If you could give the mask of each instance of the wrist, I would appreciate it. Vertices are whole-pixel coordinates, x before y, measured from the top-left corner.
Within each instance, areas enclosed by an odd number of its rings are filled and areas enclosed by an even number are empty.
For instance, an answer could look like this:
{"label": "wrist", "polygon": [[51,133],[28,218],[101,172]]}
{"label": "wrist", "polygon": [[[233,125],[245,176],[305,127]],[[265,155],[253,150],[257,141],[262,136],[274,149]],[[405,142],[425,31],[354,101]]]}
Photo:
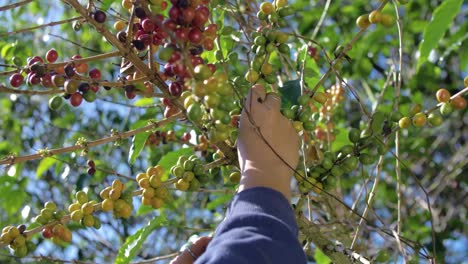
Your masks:
{"label": "wrist", "polygon": [[244,164],[244,168],[242,170],[242,175],[238,191],[239,192],[246,189],[257,187],[266,187],[278,191],[284,195],[286,199],[290,200],[291,193],[290,186],[292,170],[283,166],[277,166],[273,165],[265,166],[257,166],[260,164],[255,164],[251,162],[250,163]]}

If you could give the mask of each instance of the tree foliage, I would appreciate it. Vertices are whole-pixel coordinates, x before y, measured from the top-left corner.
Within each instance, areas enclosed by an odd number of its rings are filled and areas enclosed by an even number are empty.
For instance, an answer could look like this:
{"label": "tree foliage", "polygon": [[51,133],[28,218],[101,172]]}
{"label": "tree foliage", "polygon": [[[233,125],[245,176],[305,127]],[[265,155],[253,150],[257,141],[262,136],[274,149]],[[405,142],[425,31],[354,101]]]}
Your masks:
{"label": "tree foliage", "polygon": [[[1,263],[79,260],[102,263],[109,262],[127,263],[151,259],[165,262],[194,234],[204,235],[214,232],[235,192],[239,176],[235,145],[238,116],[242,109],[242,99],[253,83],[265,85],[269,91],[281,93],[283,114],[292,120],[302,140],[301,161],[293,180],[293,203],[306,252],[310,260],[320,263],[345,259],[383,263],[405,260],[417,263],[435,259],[439,263],[459,263],[468,257],[461,247],[466,243],[466,180],[468,160],[466,101],[468,62],[466,4],[458,0],[436,1],[293,1],[277,0],[271,6],[258,1],[184,0],[173,1],[157,0],[114,1],[110,0],[15,1],[3,0],[0,4],[0,102],[1,108],[0,163],[3,167],[0,176],[0,227],[26,224],[27,255],[22,261],[10,254],[24,255],[2,234],[0,259]],[[81,190],[95,203],[92,216],[74,222],[67,210]],[[117,199],[113,200],[113,212],[102,212],[103,189],[116,194],[123,208],[132,210],[128,215],[116,209]],[[54,208],[53,219],[41,223],[37,216],[47,214],[45,208]],[[46,53],[53,48],[57,51],[58,61],[47,62]],[[156,29],[143,31],[145,16],[152,21]],[[159,196],[151,195],[145,186],[164,193]],[[151,180],[151,173],[144,174],[151,167],[159,178]],[[44,62],[30,63],[35,56],[40,56]],[[185,10],[200,8],[197,16]],[[69,229],[72,235],[71,243],[65,243]],[[449,94],[441,97],[440,88],[445,88]],[[141,197],[156,197],[151,204]],[[88,220],[94,224],[99,230],[85,225]],[[207,11],[207,22],[199,15]],[[34,85],[33,73],[41,83]],[[44,232],[53,232],[50,240]]]}

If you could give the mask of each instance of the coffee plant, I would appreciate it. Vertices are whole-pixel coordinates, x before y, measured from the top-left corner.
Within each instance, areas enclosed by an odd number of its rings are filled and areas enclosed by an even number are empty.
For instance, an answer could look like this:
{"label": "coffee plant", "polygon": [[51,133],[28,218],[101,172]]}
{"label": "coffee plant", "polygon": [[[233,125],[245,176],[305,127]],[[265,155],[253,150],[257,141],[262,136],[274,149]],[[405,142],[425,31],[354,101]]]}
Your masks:
{"label": "coffee plant", "polygon": [[300,165],[294,170],[292,203],[300,230],[299,238],[310,261],[317,263],[460,263],[466,260],[466,194],[468,163],[466,96],[468,90],[467,5],[460,0],[431,1],[417,0],[332,1],[278,0],[262,2],[230,0],[64,0],[57,1],[2,0],[0,4],[0,95],[2,132],[0,136],[0,197],[1,213],[0,259],[2,263],[54,263],[58,262],[127,263],[167,262],[192,235],[207,235],[214,232],[235,192],[240,179],[236,150],[237,128],[245,97],[252,85],[262,85],[282,98],[282,115],[290,119],[302,141]]}

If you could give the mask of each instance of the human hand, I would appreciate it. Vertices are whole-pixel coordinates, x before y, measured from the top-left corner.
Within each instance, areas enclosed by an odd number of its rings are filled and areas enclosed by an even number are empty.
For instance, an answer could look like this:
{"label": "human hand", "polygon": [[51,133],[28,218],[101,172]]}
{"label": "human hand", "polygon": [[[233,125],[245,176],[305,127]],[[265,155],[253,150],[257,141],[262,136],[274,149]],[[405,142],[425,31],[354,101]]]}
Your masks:
{"label": "human hand", "polygon": [[290,121],[280,113],[281,100],[277,94],[273,93],[266,94],[265,87],[258,84],[251,88],[245,102],[240,121],[238,142],[237,140],[239,161],[242,176],[238,192],[253,187],[268,187],[281,192],[288,199],[290,199],[290,181],[293,170],[297,165],[299,157],[299,139],[297,134]]}
{"label": "human hand", "polygon": [[199,238],[185,249],[182,253],[175,258],[169,263],[172,264],[190,264],[194,263],[196,259],[202,255],[205,252],[206,248],[211,240],[211,237],[205,236]]}

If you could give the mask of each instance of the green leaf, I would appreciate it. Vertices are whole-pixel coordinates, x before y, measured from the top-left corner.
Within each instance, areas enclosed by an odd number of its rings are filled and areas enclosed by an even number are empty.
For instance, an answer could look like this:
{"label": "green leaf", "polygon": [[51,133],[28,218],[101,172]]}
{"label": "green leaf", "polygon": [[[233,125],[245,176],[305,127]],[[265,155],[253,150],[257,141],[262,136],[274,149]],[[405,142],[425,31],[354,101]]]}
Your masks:
{"label": "green leaf", "polygon": [[419,46],[419,51],[420,55],[417,66],[418,70],[423,63],[426,62],[429,55],[432,49],[436,48],[439,41],[443,36],[445,32],[449,27],[451,23],[459,11],[462,4],[464,0],[446,0],[434,11],[432,19],[428,25],[425,28],[423,35],[423,40]]}
{"label": "green leaf", "polygon": [[233,195],[231,194],[224,194],[226,195],[221,195],[216,198],[208,203],[206,207],[207,210],[212,210],[223,204],[225,204],[232,199]]}
{"label": "green leaf", "polygon": [[129,153],[129,163],[132,164],[133,164],[140,153],[143,149],[145,145],[146,141],[150,134],[150,132],[149,131],[145,131],[147,132],[140,133],[134,136],[132,140],[132,144]]}
{"label": "green leaf", "polygon": [[102,3],[101,6],[101,10],[105,11],[109,9],[110,5],[116,0],[102,0],[101,3]]}
{"label": "green leaf", "polygon": [[155,102],[153,98],[142,98],[138,100],[133,104],[136,106],[144,106],[153,105]]}
{"label": "green leaf", "polygon": [[319,248],[316,248],[315,251],[314,257],[316,261],[317,264],[327,264],[331,263],[331,262],[330,258],[323,253]]}
{"label": "green leaf", "polygon": [[301,94],[300,80],[298,79],[294,80],[286,81],[283,85],[279,90],[280,93],[282,98],[281,107],[284,108],[288,108],[299,103],[296,101]]}
{"label": "green leaf", "polygon": [[149,235],[156,229],[166,224],[166,219],[165,215],[160,215],[149,222],[147,226],[143,227],[134,234],[128,237],[123,245],[121,246],[117,256],[114,263],[119,264],[126,264],[133,260],[137,252],[141,247]]}
{"label": "green leaf", "polygon": [[160,160],[158,164],[159,165],[163,167],[164,173],[162,177],[162,180],[167,180],[170,173],[170,170],[172,166],[176,165],[177,162],[180,156],[185,155],[192,155],[193,153],[193,148],[182,148],[175,151],[170,152],[163,156]]}
{"label": "green leaf", "polygon": [[40,178],[47,170],[57,162],[57,160],[53,158],[48,157],[43,159],[42,159],[39,164],[36,171],[36,178]]}

